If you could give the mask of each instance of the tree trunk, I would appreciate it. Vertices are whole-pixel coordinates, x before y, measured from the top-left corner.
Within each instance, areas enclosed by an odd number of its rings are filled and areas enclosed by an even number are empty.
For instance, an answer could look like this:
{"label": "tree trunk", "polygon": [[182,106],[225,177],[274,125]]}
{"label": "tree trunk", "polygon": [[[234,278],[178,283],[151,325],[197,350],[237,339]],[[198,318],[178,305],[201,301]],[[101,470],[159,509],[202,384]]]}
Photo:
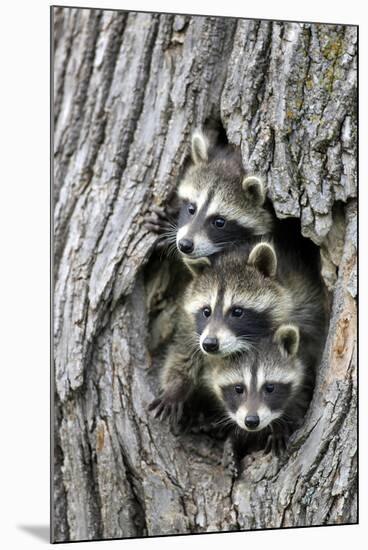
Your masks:
{"label": "tree trunk", "polygon": [[[53,541],[348,523],[357,522],[356,333],[356,83],[357,28],[351,26],[293,23],[81,9],[53,8],[54,59],[54,361],[55,365],[53,523]],[[157,395],[157,368],[172,331],[179,265],[152,252],[155,239],[143,226],[144,215],[151,203],[166,204],[175,189],[188,149],[191,131],[213,120],[222,126],[230,143],[240,146],[245,167],[263,176],[278,217],[300,217],[303,234],[320,246],[324,278],[332,297],[329,332],[313,398],[304,426],[293,436],[287,456],[281,459],[256,453],[244,458],[244,472],[238,480],[231,479],[221,466],[222,443],[202,434],[174,435],[167,424],[150,417],[146,407]]]}

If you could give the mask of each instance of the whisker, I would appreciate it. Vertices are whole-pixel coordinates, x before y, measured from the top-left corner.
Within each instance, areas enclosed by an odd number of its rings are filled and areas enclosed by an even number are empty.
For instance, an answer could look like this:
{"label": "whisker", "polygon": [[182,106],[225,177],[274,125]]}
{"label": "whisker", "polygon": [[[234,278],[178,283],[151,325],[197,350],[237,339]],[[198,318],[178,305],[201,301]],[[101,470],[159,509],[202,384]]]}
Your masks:
{"label": "whisker", "polygon": [[227,416],[225,416],[219,419],[219,420],[214,422],[214,425],[217,426],[224,426],[231,425],[233,424],[233,420],[229,417]]}
{"label": "whisker", "polygon": [[178,253],[176,245],[176,241],[174,242],[169,243],[166,249],[168,259],[173,259]]}

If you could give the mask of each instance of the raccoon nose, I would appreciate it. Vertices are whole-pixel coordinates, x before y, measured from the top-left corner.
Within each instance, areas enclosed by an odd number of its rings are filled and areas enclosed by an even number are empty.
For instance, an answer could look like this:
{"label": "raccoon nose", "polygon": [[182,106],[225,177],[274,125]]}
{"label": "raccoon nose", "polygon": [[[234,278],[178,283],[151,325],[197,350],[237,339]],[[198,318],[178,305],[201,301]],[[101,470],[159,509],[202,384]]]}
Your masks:
{"label": "raccoon nose", "polygon": [[209,352],[210,353],[214,353],[218,351],[219,349],[219,343],[217,338],[207,337],[203,340],[203,341],[202,345],[205,351]]}
{"label": "raccoon nose", "polygon": [[254,429],[257,428],[260,422],[259,416],[257,415],[247,415],[245,419],[245,423],[246,427],[250,429]]}
{"label": "raccoon nose", "polygon": [[192,240],[188,239],[181,239],[178,244],[180,251],[184,253],[188,254],[192,252],[194,248],[194,244]]}

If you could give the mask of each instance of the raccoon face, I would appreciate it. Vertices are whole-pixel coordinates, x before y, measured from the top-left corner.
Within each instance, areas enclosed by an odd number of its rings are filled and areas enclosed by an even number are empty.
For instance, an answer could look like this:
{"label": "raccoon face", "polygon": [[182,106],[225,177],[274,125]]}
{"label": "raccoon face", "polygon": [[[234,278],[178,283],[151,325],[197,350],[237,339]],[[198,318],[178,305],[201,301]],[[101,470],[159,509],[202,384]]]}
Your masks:
{"label": "raccoon face", "polygon": [[244,178],[241,166],[231,158],[225,159],[209,158],[208,143],[203,133],[195,132],[192,138],[192,157],[194,165],[189,169],[179,187],[178,193],[183,203],[178,220],[178,230],[176,240],[178,250],[186,258],[193,259],[210,256],[230,246],[238,245],[249,241],[253,236],[266,234],[271,228],[271,214],[263,208],[265,193],[262,181],[253,176]]}
{"label": "raccoon face", "polygon": [[238,254],[230,253],[221,258],[209,269],[205,269],[189,286],[184,307],[194,320],[201,350],[204,354],[220,356],[230,355],[252,349],[256,341],[270,333],[282,321],[290,307],[288,294],[273,278],[276,272],[277,264],[275,252],[268,243],[260,243],[253,248],[246,264]]}
{"label": "raccoon face", "polygon": [[303,381],[303,367],[297,356],[299,341],[299,331],[297,327],[292,325],[282,325],[276,332],[273,340],[263,340],[257,353],[240,357],[217,368],[214,378],[214,390],[224,407],[227,415],[241,428],[249,432],[261,431],[283,415],[291,399]]}
{"label": "raccoon face", "polygon": [[200,335],[199,341],[202,352],[209,355],[215,355],[224,356],[245,351],[252,348],[254,342],[262,336],[269,334],[272,328],[272,314],[267,306],[262,310],[257,309],[255,304],[254,307],[247,307],[247,301],[239,299],[232,305],[226,306],[223,299],[220,295],[213,308],[209,305],[205,306],[196,313],[196,321],[197,331]]}

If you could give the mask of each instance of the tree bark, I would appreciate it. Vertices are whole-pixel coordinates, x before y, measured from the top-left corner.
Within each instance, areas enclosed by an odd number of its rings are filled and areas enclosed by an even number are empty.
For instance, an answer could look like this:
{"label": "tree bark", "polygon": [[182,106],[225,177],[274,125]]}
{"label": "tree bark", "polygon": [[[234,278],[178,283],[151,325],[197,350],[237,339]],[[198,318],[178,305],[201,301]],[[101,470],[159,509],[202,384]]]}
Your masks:
{"label": "tree bark", "polygon": [[[225,18],[59,8],[53,8],[54,99],[54,373],[53,541],[349,523],[357,522],[356,441],[356,96],[357,28],[352,26],[276,22]],[[146,409],[157,393],[157,369],[170,338],[176,310],[176,293],[180,285],[180,266],[153,253],[155,237],[143,228],[144,215],[151,203],[166,204],[175,189],[188,149],[191,131],[212,119],[222,125],[230,143],[240,146],[244,167],[263,176],[278,217],[300,217],[303,234],[320,246],[324,278],[332,297],[329,331],[313,399],[303,427],[293,436],[287,457],[277,458],[256,453],[244,458],[244,473],[234,480],[221,467],[222,443],[202,434],[173,435],[168,425],[152,418]]]}

